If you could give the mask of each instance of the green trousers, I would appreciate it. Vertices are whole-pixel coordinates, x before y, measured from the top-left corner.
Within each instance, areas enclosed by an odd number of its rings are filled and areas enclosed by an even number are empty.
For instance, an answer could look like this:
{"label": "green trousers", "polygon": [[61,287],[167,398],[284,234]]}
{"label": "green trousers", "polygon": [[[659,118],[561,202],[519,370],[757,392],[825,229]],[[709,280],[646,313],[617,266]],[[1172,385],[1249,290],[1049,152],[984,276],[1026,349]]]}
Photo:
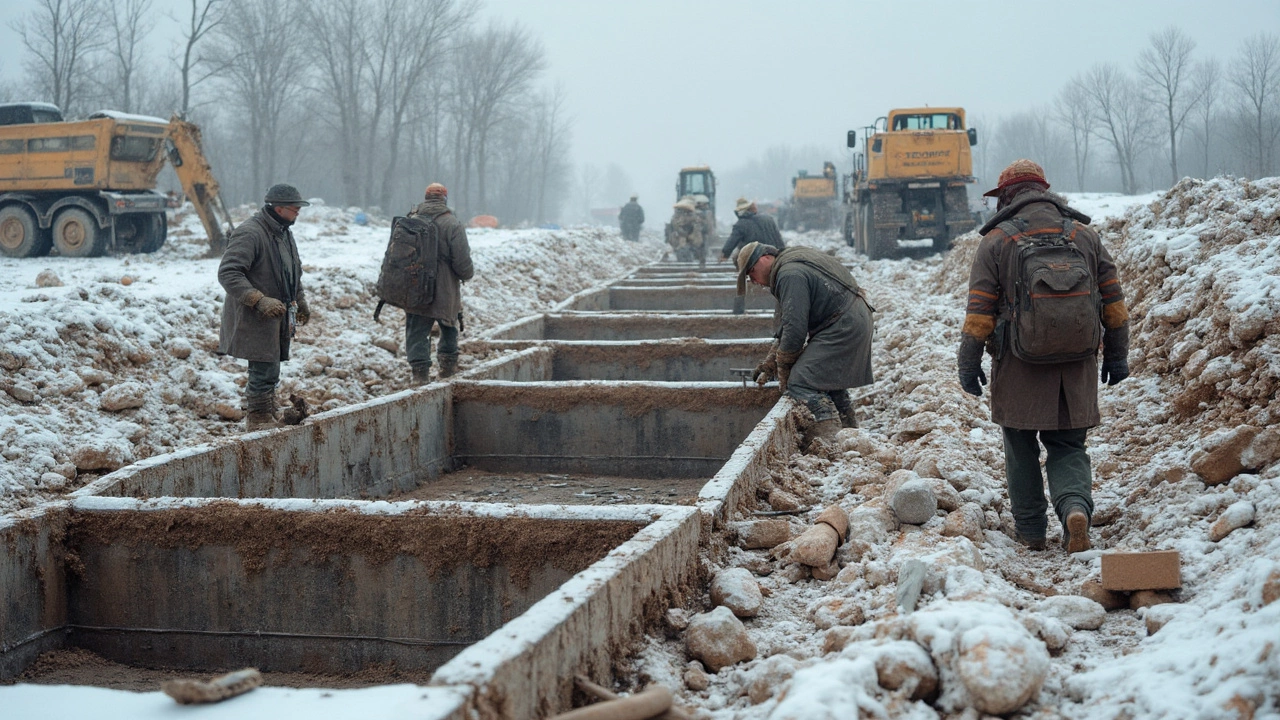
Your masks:
{"label": "green trousers", "polygon": [[1085,447],[1087,429],[1079,429],[1048,431],[1024,430],[1005,427],[1003,433],[1008,490],[1017,531],[1027,539],[1045,538],[1048,506],[1044,494],[1044,482],[1040,462],[1040,445],[1048,452],[1045,467],[1051,500],[1060,522],[1073,506],[1080,505],[1091,517],[1093,510],[1091,491],[1092,482],[1090,460]]}

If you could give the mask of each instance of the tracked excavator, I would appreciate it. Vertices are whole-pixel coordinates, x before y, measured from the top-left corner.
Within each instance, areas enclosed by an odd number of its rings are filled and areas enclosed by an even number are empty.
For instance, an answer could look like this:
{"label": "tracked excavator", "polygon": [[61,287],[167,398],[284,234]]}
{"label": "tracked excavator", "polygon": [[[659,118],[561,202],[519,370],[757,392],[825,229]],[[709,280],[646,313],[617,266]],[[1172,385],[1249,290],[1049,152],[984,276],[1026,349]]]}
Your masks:
{"label": "tracked excavator", "polygon": [[84,120],[65,121],[57,106],[40,103],[0,104],[0,254],[11,257],[38,257],[55,250],[64,257],[92,257],[111,251],[151,253],[161,249],[167,237],[166,196],[155,189],[157,178],[166,160],[172,165],[188,199],[192,202],[209,238],[210,255],[220,255],[227,245],[223,222],[230,228],[230,216],[219,194],[219,186],[201,146],[200,128],[176,115],[167,122],[160,118],[105,111],[94,113]]}

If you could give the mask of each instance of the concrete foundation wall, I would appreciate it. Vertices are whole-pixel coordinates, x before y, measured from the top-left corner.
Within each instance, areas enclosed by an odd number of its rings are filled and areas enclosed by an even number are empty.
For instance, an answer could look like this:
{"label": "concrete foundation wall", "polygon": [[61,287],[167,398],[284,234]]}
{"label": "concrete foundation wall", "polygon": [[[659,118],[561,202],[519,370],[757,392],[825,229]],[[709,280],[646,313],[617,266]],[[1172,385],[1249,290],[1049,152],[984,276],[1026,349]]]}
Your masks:
{"label": "concrete foundation wall", "polygon": [[[695,311],[718,310],[732,311],[737,288],[732,284],[721,285],[691,285],[655,288],[608,287],[574,296],[572,304],[564,304],[561,309],[583,311]],[[746,294],[746,308],[756,310],[773,310],[776,302],[772,295],[763,291],[753,291]]]}
{"label": "concrete foundation wall", "polygon": [[769,338],[773,336],[773,322],[771,314],[760,312],[737,315],[728,313],[684,314],[600,314],[571,312],[539,315],[498,328],[485,337],[487,341],[527,341],[536,340],[593,341],[628,341],[688,337],[700,337],[708,339]]}
{"label": "concrete foundation wall", "polygon": [[628,343],[607,345],[555,344],[551,380],[561,381],[580,380],[623,380],[677,382],[732,382],[737,378],[730,373],[730,368],[752,368],[763,359],[770,347],[770,341],[719,341],[709,341]]}
{"label": "concrete foundation wall", "polygon": [[35,509],[21,511],[0,519],[0,681],[10,680],[20,675],[42,652],[62,648],[66,634],[62,631],[67,619],[65,555],[62,546],[66,523],[66,503],[50,503]]}

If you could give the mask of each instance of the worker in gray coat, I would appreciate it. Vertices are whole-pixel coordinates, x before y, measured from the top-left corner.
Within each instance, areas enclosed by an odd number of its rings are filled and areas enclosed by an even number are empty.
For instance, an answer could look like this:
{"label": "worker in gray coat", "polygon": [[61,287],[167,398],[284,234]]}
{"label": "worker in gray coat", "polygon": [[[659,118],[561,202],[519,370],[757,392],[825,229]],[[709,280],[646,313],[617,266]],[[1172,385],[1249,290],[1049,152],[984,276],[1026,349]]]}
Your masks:
{"label": "worker in gray coat", "polygon": [[458,370],[458,336],[462,318],[461,283],[471,279],[474,273],[465,227],[447,206],[447,188],[439,183],[431,183],[424,192],[424,200],[409,213],[430,220],[438,227],[438,273],[436,279],[434,300],[425,307],[406,314],[406,353],[415,385],[427,384],[431,363],[431,331],[437,324],[441,330],[436,356],[439,363],[439,378],[448,378]]}
{"label": "worker in gray coat", "polygon": [[744,294],[746,278],[769,289],[779,302],[779,326],[774,344],[765,360],[756,368],[757,382],[763,384],[776,375],[781,391],[807,406],[816,421],[806,432],[810,444],[817,439],[831,440],[841,427],[857,427],[847,389],[867,385],[873,381],[871,365],[872,311],[855,279],[840,262],[828,254],[806,247],[793,247],[781,251],[767,244],[751,243],[743,247],[736,256],[739,295]]}
{"label": "worker in gray coat", "polygon": [[253,430],[277,426],[275,390],[279,380],[281,362],[288,360],[291,341],[296,327],[308,323],[310,315],[301,279],[302,266],[290,226],[296,221],[301,207],[309,205],[292,185],[278,184],[268,189],[262,208],[232,231],[218,270],[218,280],[226,292],[221,317],[219,352],[248,361],[248,381],[245,387],[246,429]]}

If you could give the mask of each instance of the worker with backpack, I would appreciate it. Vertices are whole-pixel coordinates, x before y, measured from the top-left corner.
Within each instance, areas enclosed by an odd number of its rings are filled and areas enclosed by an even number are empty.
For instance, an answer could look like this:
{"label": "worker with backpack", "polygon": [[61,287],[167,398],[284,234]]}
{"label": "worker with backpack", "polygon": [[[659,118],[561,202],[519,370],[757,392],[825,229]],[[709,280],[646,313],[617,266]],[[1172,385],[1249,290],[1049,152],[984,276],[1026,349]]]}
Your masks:
{"label": "worker with backpack", "polygon": [[433,183],[426,188],[423,201],[406,216],[394,218],[391,237],[383,261],[376,290],[380,300],[374,315],[376,321],[383,305],[388,304],[401,308],[406,312],[406,353],[414,386],[430,382],[431,350],[431,330],[439,324],[440,338],[436,356],[439,362],[439,378],[446,378],[456,373],[458,362],[458,336],[462,323],[461,283],[472,278],[474,273],[465,227],[447,207],[447,189],[439,183]]}
{"label": "worker with backpack", "polygon": [[[987,380],[981,365],[984,348],[991,356],[991,420],[1002,426],[1009,496],[1019,541],[1035,550],[1046,547],[1047,516],[1040,462],[1041,444],[1047,452],[1046,472],[1052,505],[1063,527],[1063,547],[1073,553],[1091,548],[1088,534],[1093,507],[1091,467],[1085,444],[1087,430],[1101,422],[1096,390],[1100,380],[1112,386],[1128,376],[1129,316],[1113,260],[1083,214],[1069,207],[1063,198],[1050,192],[1043,170],[1035,161],[1016,160],[999,175],[998,187],[985,195],[998,197],[997,212],[980,231],[983,235],[971,268],[967,309],[958,356],[958,377],[964,391],[979,397]],[[1098,363],[1099,345],[1102,349],[1101,372]]]}

